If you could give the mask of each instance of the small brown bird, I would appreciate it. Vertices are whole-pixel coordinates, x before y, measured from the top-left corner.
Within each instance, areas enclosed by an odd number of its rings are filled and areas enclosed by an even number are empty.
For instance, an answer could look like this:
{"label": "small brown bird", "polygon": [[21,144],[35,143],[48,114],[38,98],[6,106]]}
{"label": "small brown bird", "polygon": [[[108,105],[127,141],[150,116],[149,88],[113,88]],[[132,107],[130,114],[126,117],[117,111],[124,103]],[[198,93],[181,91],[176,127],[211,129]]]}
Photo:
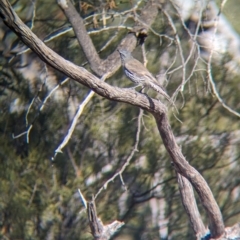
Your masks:
{"label": "small brown bird", "polygon": [[153,89],[165,97],[169,102],[173,104],[173,102],[169,96],[163,89],[161,86],[154,77],[142,63],[136,59],[132,57],[131,53],[126,50],[118,50],[120,54],[121,59],[123,68],[126,75],[129,79],[137,85],[136,87],[140,86],[142,87],[142,91],[145,87],[149,88],[149,87]]}

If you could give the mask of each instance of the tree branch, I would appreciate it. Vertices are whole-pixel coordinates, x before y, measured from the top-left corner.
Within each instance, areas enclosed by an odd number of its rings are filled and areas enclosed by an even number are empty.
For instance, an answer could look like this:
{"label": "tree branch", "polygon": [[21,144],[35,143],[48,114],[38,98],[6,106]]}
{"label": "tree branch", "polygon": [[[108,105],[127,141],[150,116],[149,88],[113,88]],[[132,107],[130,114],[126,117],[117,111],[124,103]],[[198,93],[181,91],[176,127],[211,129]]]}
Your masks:
{"label": "tree branch", "polygon": [[61,72],[70,78],[86,86],[91,89],[99,95],[111,100],[128,103],[132,105],[140,107],[151,112],[155,112],[162,113],[166,111],[166,107],[159,101],[150,98],[133,90],[114,87],[101,80],[89,72],[84,68],[78,66],[66,60],[48,47],[26,26],[17,15],[12,8],[10,4],[7,0],[2,0],[4,1],[0,1],[0,15],[6,25],[16,33],[20,39],[36,53],[44,62],[48,64],[55,69]]}
{"label": "tree branch", "polygon": [[90,64],[92,70],[96,73],[98,72],[98,66],[100,65],[101,61],[93,43],[92,40],[88,34],[85,27],[83,20],[78,13],[70,0],[58,0],[58,3],[60,7],[61,7],[72,26],[80,46],[82,46],[83,51],[86,57]]}
{"label": "tree branch", "polygon": [[113,234],[115,234],[118,230],[120,228],[125,224],[123,222],[115,221],[107,225],[103,225],[103,224],[100,218],[98,218],[95,203],[93,199],[93,201],[87,202],[87,210],[90,228],[91,228],[91,232],[94,238],[94,240],[107,240],[111,238]]}
{"label": "tree branch", "polygon": [[[109,55],[107,59],[104,60],[100,59],[98,54],[86,29],[82,18],[76,10],[70,0],[58,0],[58,3],[61,7],[72,26],[79,43],[82,48],[85,55],[93,71],[97,76],[101,77],[108,72],[110,76],[114,74],[118,69],[121,65],[120,59],[119,57],[119,53],[116,51]],[[139,32],[143,27],[147,30],[155,19],[156,15],[158,14],[158,10],[156,6],[153,1],[148,1],[141,13],[139,17],[139,21],[137,21],[133,29],[121,42],[119,46],[131,51],[135,48],[137,43],[137,39],[134,33]],[[135,10],[133,7],[133,11]]]}
{"label": "tree branch", "polygon": [[205,209],[209,217],[210,225],[211,237],[214,238],[221,236],[224,232],[224,227],[220,210],[207,183],[204,179],[186,160],[177,144],[169,123],[167,116],[167,109],[161,102],[150,98],[143,94],[140,94],[132,90],[113,87],[102,81],[82,67],[79,67],[63,58],[49,48],[25,25],[23,23],[16,14],[7,0],[2,0],[0,3],[0,15],[6,25],[14,31],[24,43],[30,47],[42,60],[54,68],[76,81],[88,87],[98,94],[108,99],[116,101],[123,102],[142,108],[152,113],[156,120],[158,128],[164,144],[174,164],[176,171],[188,179],[196,190]]}
{"label": "tree branch", "polygon": [[176,142],[175,138],[172,131],[166,114],[159,115],[154,113],[158,128],[164,144],[168,152],[172,159],[175,169],[178,173],[182,175],[189,180],[198,194],[202,204],[207,213],[209,220],[209,228],[211,232],[211,237],[213,238],[220,237],[224,232],[224,226],[221,213],[217,203],[208,185],[205,180],[198,171],[194,168],[187,162],[180,149]]}
{"label": "tree branch", "polygon": [[182,202],[191,224],[193,231],[194,231],[197,238],[200,239],[206,235],[207,230],[204,225],[201,219],[200,213],[199,213],[194,194],[192,186],[188,180],[184,177],[178,173],[176,173],[177,175],[178,180],[179,188],[181,195]]}

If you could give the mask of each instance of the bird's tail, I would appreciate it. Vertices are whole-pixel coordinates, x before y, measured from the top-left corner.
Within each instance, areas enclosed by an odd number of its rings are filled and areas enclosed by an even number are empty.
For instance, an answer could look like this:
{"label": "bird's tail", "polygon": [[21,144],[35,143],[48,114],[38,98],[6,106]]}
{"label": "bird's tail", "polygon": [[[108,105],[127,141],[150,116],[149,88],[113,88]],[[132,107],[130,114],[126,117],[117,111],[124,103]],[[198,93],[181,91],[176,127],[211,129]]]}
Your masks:
{"label": "bird's tail", "polygon": [[149,85],[152,89],[156,91],[165,97],[177,111],[178,112],[177,108],[175,104],[168,94],[164,91],[162,87],[154,83],[149,81]]}
{"label": "bird's tail", "polygon": [[173,103],[173,102],[169,95],[164,91],[162,87],[154,83],[150,82],[149,83],[150,87],[162,95],[171,103]]}

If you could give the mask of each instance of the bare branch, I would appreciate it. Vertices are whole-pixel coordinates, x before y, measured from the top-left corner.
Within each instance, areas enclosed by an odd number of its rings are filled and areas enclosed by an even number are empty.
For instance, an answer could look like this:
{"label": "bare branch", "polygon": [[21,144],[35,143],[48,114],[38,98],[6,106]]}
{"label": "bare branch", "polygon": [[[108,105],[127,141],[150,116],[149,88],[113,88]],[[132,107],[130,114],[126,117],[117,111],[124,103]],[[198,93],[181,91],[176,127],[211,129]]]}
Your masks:
{"label": "bare branch", "polygon": [[123,222],[115,221],[107,225],[103,225],[103,224],[100,218],[98,218],[96,210],[96,208],[94,200],[92,201],[87,203],[87,208],[89,223],[91,230],[91,232],[94,238],[94,240],[106,240],[110,239],[113,234],[120,228],[125,224]]}
{"label": "bare branch", "polygon": [[82,48],[86,57],[90,64],[92,70],[96,73],[98,72],[98,64],[99,66],[101,61],[94,46],[92,40],[88,34],[84,24],[83,20],[78,13],[70,0],[58,0],[58,3],[61,7],[65,14],[69,20],[72,26],[80,46],[82,46]]}
{"label": "bare branch", "polygon": [[[7,0],[0,1],[0,14],[5,24],[17,34],[21,40],[33,50],[43,61],[72,79],[88,87],[98,94],[108,99],[116,101],[128,103],[142,108],[152,112],[164,113],[166,110],[165,106],[159,101],[151,99],[143,94],[140,94],[133,90],[129,89],[125,89],[114,87],[99,79],[84,68],[78,66],[66,60],[45,45],[20,19],[11,7],[11,6]],[[120,63],[120,57],[118,57],[119,61]]]}
{"label": "bare branch", "polygon": [[134,153],[138,151],[138,146],[140,138],[141,126],[141,122],[143,114],[143,110],[140,109],[140,111],[138,117],[138,123],[136,137],[135,143],[133,149],[130,154],[126,161],[118,172],[114,174],[111,178],[107,180],[104,184],[99,190],[95,196],[95,200],[101,192],[105,189],[107,188],[108,184],[114,180],[115,178],[119,176],[123,185],[124,186],[125,186],[124,179],[123,181],[122,174],[130,163],[130,162],[134,155]]}
{"label": "bare branch", "polygon": [[162,8],[161,9],[163,13],[166,17],[167,18],[170,25],[174,33],[177,47],[178,47],[179,52],[181,61],[182,63],[182,90],[180,91],[183,91],[184,84],[186,77],[186,68],[184,67],[185,63],[185,61],[183,53],[183,48],[182,50],[180,39],[178,35],[177,30],[170,15]]}
{"label": "bare branch", "polygon": [[207,233],[207,229],[204,226],[203,222],[202,222],[200,214],[198,210],[192,186],[186,178],[177,173],[179,188],[181,195],[182,202],[190,221],[191,226],[194,231],[196,236],[199,238],[203,237]]}
{"label": "bare branch", "polygon": [[[213,47],[210,51],[207,67],[208,78],[210,82],[214,95],[216,96],[218,100],[224,108],[233,114],[238,117],[240,117],[240,113],[237,112],[231,108],[226,104],[225,104],[218,91],[215,84],[212,74],[212,62],[214,50],[214,48]],[[214,23],[214,29],[212,41],[212,46],[214,46],[214,42],[218,39],[216,39],[216,34],[218,29],[219,19],[219,15]]]}
{"label": "bare branch", "polygon": [[222,235],[224,231],[224,227],[220,210],[209,187],[204,179],[199,172],[196,171],[186,160],[177,144],[169,123],[166,112],[167,112],[166,107],[160,102],[138,93],[132,90],[113,87],[97,78],[97,77],[90,73],[85,69],[77,66],[61,57],[49,48],[33,34],[29,28],[25,26],[13,10],[7,0],[2,0],[0,3],[0,14],[5,24],[15,32],[25,44],[29,46],[42,60],[54,68],[60,71],[72,79],[88,87],[98,94],[108,99],[121,102],[124,102],[147,110],[153,114],[156,120],[161,137],[166,148],[173,161],[176,171],[188,179],[196,190],[205,209],[208,215],[210,223],[209,226],[211,233],[211,237],[218,237]]}
{"label": "bare branch", "polygon": [[209,187],[205,180],[198,171],[194,168],[187,162],[180,149],[176,142],[176,140],[173,134],[166,115],[153,114],[156,120],[158,128],[164,144],[168,152],[171,157],[176,171],[188,179],[195,189],[198,194],[202,204],[206,211],[209,219],[209,228],[211,232],[211,236],[214,238],[219,237],[224,233],[224,226],[222,216],[219,208]]}
{"label": "bare branch", "polygon": [[84,108],[89,101],[91,100],[94,95],[94,92],[92,91],[90,91],[88,95],[85,99],[78,107],[77,113],[75,115],[73,119],[70,127],[67,134],[62,142],[55,151],[55,154],[53,158],[54,159],[58,153],[61,153],[63,148],[65,147],[72,136],[74,130],[78,122],[78,120],[82,113]]}
{"label": "bare branch", "polygon": [[[89,62],[92,70],[99,76],[101,76],[109,72],[113,75],[119,68],[121,64],[119,58],[119,54],[115,51],[105,60],[101,60],[86,30],[83,20],[69,0],[59,0],[58,2],[72,26],[79,43],[83,50],[87,59]],[[139,18],[141,21],[137,22],[134,28],[132,29],[131,34],[129,34],[121,41],[120,46],[124,46],[127,50],[131,51],[135,48],[137,41],[136,36],[132,33],[137,33],[142,27],[150,26],[153,21],[157,15],[158,11],[156,7],[153,3],[155,1],[149,1],[144,8]],[[141,1],[139,1],[133,8],[129,10],[121,13],[114,14],[121,16],[121,14],[125,14],[133,12],[136,10]]]}

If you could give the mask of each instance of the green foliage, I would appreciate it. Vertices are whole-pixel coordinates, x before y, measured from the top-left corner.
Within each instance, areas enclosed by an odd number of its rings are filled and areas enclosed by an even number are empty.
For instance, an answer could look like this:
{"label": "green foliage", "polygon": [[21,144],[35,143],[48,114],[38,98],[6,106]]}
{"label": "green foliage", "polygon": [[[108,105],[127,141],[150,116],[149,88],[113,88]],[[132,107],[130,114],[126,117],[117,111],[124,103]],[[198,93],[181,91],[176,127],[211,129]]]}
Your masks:
{"label": "green foliage", "polygon": [[[10,49],[16,38],[5,26],[1,25],[9,42],[5,52],[0,58],[0,164],[0,237],[4,239],[92,239],[88,225],[87,216],[79,199],[77,191],[79,187],[88,201],[92,198],[109,178],[119,171],[129,156],[136,141],[138,109],[132,106],[114,102],[95,96],[87,105],[68,144],[60,154],[52,161],[55,151],[64,138],[71,124],[76,105],[82,102],[90,90],[74,82],[70,81],[49,99],[43,111],[40,111],[41,104],[52,88],[62,81],[64,76],[49,68],[47,73],[55,79],[48,86],[48,79],[40,76],[44,71],[44,66],[36,56],[29,52],[25,54],[27,64],[23,66],[24,56],[16,56],[12,62],[8,63],[12,53]],[[174,170],[171,164],[171,160],[163,145],[153,118],[150,114],[144,112],[138,149],[122,176],[125,186],[118,177],[103,190],[96,200],[98,214],[106,224],[118,219],[125,221],[125,225],[114,239],[159,239],[159,230],[152,219],[153,211],[150,206],[151,200],[165,200],[164,214],[168,222],[166,228],[171,239],[193,239],[193,234],[181,202]],[[238,221],[240,204],[238,190],[240,182],[239,175],[240,150],[233,144],[239,127],[239,119],[224,109],[209,90],[205,64],[201,61],[197,66],[205,71],[196,71],[185,86],[182,97],[178,95],[176,103],[181,111],[178,117],[182,123],[177,120],[172,111],[168,111],[171,126],[185,157],[206,179],[222,211],[226,225],[230,225]],[[54,30],[64,25],[67,21],[55,2],[37,1],[35,23],[33,31],[42,39]],[[212,65],[212,72],[220,94],[229,106],[239,112],[239,76],[234,76],[221,66],[230,60],[228,55],[221,64]],[[161,65],[160,58],[167,50],[169,54],[169,61],[173,62],[176,51],[175,43],[169,44],[169,40],[150,32],[145,45],[147,50],[148,66],[151,72],[158,73]],[[47,44],[65,58],[79,65],[84,64],[86,60],[72,30]],[[129,30],[105,30],[91,35],[97,50],[101,49],[108,39],[116,34],[116,38],[107,49],[100,53],[104,59],[112,52]],[[152,27],[156,32],[174,37],[163,14],[159,13]],[[30,2],[21,0],[14,4],[16,11],[26,23],[30,18]],[[173,93],[182,81],[182,69],[172,72],[167,86],[169,93]],[[92,11],[101,12],[100,2],[96,1],[96,8],[81,9],[81,13],[88,21],[87,27],[89,31],[94,30]],[[119,70],[112,78],[107,80],[109,84],[124,87],[131,85]],[[128,9],[133,1],[114,1],[117,5],[116,11]],[[185,33],[175,14],[174,19],[180,35]],[[189,47],[188,40],[183,38],[182,44],[185,55]],[[194,64],[193,58],[185,69],[188,77]],[[170,70],[180,65],[181,61],[178,54]],[[19,137],[14,137],[28,130],[32,123],[32,128],[29,135],[29,144],[26,133]],[[117,25],[117,19],[108,19],[107,26]],[[127,21],[127,26],[132,26],[134,21]],[[148,95],[157,97],[151,90]],[[1,49],[6,40],[2,38]],[[31,63],[36,61],[36,66],[32,67]],[[91,5],[93,1],[84,1]],[[203,210],[199,204],[200,209],[204,216]]]}

